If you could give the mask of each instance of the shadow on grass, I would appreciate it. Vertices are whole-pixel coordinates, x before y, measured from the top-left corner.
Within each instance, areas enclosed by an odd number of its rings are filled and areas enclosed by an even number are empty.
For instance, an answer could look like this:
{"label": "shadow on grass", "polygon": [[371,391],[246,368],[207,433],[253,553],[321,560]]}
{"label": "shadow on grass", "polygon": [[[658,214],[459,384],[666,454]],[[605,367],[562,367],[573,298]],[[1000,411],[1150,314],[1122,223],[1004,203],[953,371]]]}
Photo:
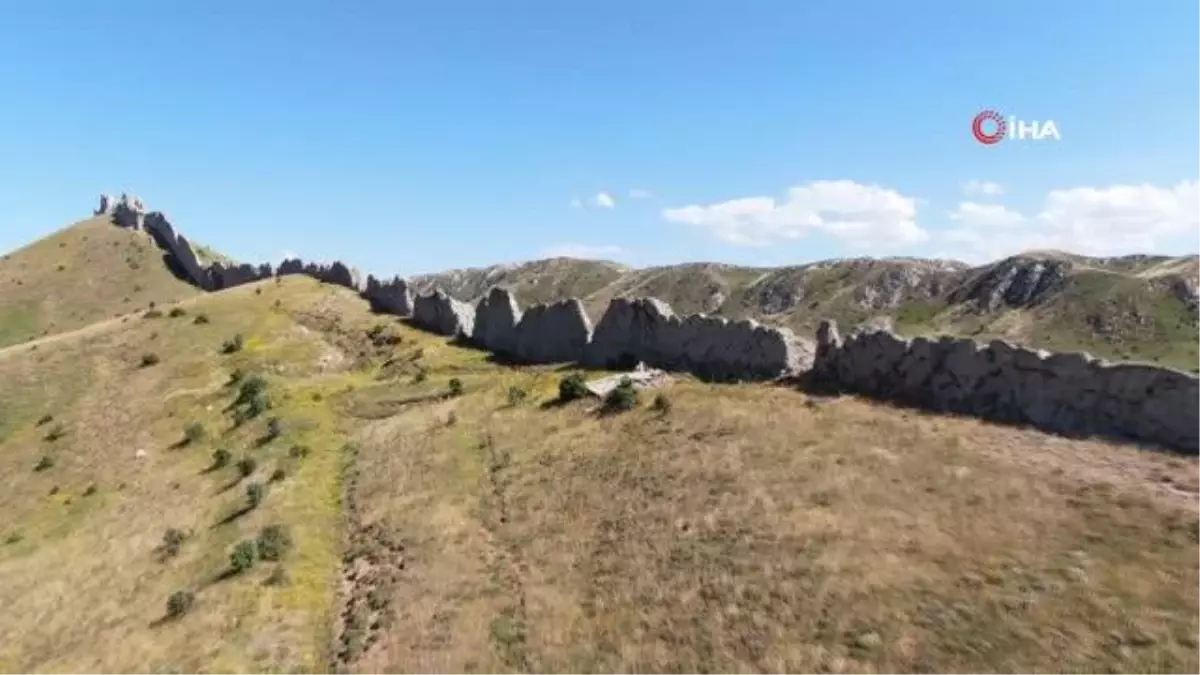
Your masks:
{"label": "shadow on grass", "polygon": [[254,510],[253,506],[246,505],[232,512],[213,525],[210,529],[217,529],[223,526],[234,522]]}

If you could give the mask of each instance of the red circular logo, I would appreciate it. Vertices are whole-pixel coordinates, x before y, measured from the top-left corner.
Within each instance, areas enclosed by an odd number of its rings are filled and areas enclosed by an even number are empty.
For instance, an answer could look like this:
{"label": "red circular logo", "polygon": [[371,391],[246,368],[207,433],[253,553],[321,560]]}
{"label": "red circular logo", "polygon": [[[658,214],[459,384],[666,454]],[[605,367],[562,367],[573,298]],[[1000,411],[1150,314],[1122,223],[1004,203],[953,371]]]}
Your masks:
{"label": "red circular logo", "polygon": [[[991,145],[998,143],[1006,137],[1007,125],[1000,113],[994,110],[985,110],[976,115],[972,123],[972,131],[975,138],[982,144]],[[989,121],[993,123],[994,128],[991,132],[985,131],[985,124]]]}

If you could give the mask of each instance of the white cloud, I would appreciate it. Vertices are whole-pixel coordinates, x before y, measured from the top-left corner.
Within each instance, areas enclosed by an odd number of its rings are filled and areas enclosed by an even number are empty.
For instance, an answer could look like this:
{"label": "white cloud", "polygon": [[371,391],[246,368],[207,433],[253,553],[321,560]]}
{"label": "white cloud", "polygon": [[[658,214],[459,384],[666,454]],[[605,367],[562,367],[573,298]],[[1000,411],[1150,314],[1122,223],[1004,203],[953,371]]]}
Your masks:
{"label": "white cloud", "polygon": [[615,208],[616,204],[614,198],[609,193],[601,191],[595,195],[590,200],[591,204],[599,208],[610,209]]}
{"label": "white cloud", "polygon": [[640,200],[641,199],[649,199],[654,196],[652,192],[645,189],[636,188],[629,190],[628,195],[630,199]]}
{"label": "white cloud", "polygon": [[730,243],[747,246],[765,246],[778,241],[799,239],[812,230],[825,232],[858,248],[892,248],[927,240],[930,234],[916,224],[916,200],[892,190],[873,185],[865,185],[847,180],[814,182],[789,188],[786,199],[777,202],[773,197],[746,197],[709,205],[693,205],[663,210],[665,220],[694,226]]}
{"label": "white cloud", "polygon": [[614,245],[592,245],[577,243],[563,243],[550,246],[541,250],[540,255],[544,257],[563,257],[583,259],[598,259],[619,254],[624,251],[621,247]]}
{"label": "white cloud", "polygon": [[1040,210],[1029,216],[1001,206],[963,202],[948,215],[960,225],[944,233],[946,240],[963,247],[962,257],[973,259],[993,259],[1033,249],[1055,249],[1100,256],[1163,252],[1186,236],[1190,239],[1188,248],[1195,247],[1195,235],[1200,225],[1200,190],[1196,181],[1185,181],[1171,187],[1160,187],[1147,184],[1101,187],[1080,187],[1049,192]]}
{"label": "white cloud", "polygon": [[577,198],[573,198],[570,203],[570,206],[575,209],[579,209],[583,207],[583,201]]}
{"label": "white cloud", "polygon": [[1003,195],[1005,191],[1004,187],[1000,183],[976,180],[972,179],[962,184],[961,189],[965,196],[972,197],[995,197]]}

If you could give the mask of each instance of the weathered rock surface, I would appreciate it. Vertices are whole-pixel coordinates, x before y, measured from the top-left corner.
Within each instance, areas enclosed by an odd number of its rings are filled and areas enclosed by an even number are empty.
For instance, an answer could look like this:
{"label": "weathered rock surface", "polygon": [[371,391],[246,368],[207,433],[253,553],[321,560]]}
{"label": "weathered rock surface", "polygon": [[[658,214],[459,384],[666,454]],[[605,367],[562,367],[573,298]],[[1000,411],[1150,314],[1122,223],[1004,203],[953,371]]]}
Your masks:
{"label": "weathered rock surface", "polygon": [[515,341],[514,354],[518,360],[527,363],[548,363],[581,362],[592,335],[591,322],[580,300],[572,298],[548,305],[535,305],[526,311],[515,328]]}
{"label": "weathered rock surface", "polygon": [[226,289],[272,277],[274,272],[270,264],[256,266],[248,264],[240,264],[227,266],[218,262],[209,266],[209,274],[212,280],[212,290]]}
{"label": "weathered rock surface", "polygon": [[116,203],[112,196],[108,194],[101,194],[99,206],[94,212],[95,215],[101,215],[112,214],[113,210],[115,209]]}
{"label": "weathered rock surface", "polygon": [[812,360],[812,344],[795,336],[790,330],[763,326],[752,320],[729,321],[723,318],[694,315],[683,318],[677,317],[666,303],[653,298],[632,300],[619,298],[612,301],[597,327],[585,355],[585,362],[598,367],[627,368],[637,361],[668,370],[688,371],[715,379],[768,379],[806,369]]}
{"label": "weathered rock surface", "polygon": [[996,265],[990,266],[950,294],[950,302],[974,301],[978,308],[989,312],[1005,307],[1017,308],[1035,305],[1043,299],[1062,286],[1071,267],[1071,263],[1063,260],[1030,258],[1023,256],[1013,256]]}
{"label": "weathered rock surface", "polygon": [[152,212],[144,216],[144,228],[152,237],[160,248],[167,253],[169,262],[176,272],[186,280],[206,290],[215,290],[209,269],[201,266],[192,246],[183,235],[177,234],[165,216],[160,212]]}
{"label": "weathered rock surface", "polygon": [[112,208],[113,221],[118,226],[129,229],[139,230],[143,229],[146,212],[145,206],[139,198],[123,193],[117,203]]}
{"label": "weathered rock surface", "polygon": [[489,292],[477,305],[472,335],[472,342],[481,347],[500,354],[513,356],[517,346],[517,324],[521,321],[522,315],[515,297],[512,292],[507,289],[497,286],[492,288]]}
{"label": "weathered rock surface", "polygon": [[819,330],[817,354],[811,375],[819,382],[871,397],[901,401],[929,409],[965,414],[996,420],[1031,424],[1044,430],[1073,434],[1097,434],[1145,441],[1193,453],[1198,451],[1200,392],[1197,376],[1165,368],[1136,364],[1113,364],[1082,354],[1053,354],[996,341],[984,345],[971,340],[950,338],[905,340],[886,331],[862,332],[841,341],[833,322],[824,322]]}
{"label": "weathered rock surface", "polygon": [[[390,280],[380,280],[369,274],[363,295],[371,304],[376,311],[384,312],[398,316],[407,317],[413,315],[413,295],[406,281],[397,275]],[[283,274],[282,266],[279,274]]]}
{"label": "weathered rock surface", "polygon": [[474,316],[474,307],[467,303],[456,300],[440,289],[437,289],[432,293],[415,297],[412,320],[416,325],[441,335],[469,338],[473,334]]}

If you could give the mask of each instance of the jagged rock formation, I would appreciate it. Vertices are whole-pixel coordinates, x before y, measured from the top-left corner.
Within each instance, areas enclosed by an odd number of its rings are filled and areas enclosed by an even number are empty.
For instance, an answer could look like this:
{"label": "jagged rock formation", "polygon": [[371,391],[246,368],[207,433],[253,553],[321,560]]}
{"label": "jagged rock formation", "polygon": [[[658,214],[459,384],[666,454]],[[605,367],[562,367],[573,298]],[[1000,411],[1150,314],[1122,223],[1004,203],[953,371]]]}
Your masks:
{"label": "jagged rock formation", "polygon": [[99,207],[94,211],[94,215],[102,215],[111,214],[115,208],[116,204],[115,200],[109,194],[100,194],[100,200]]}
{"label": "jagged rock formation", "polygon": [[474,325],[471,337],[473,343],[485,349],[504,355],[513,356],[517,346],[517,324],[521,321],[522,316],[515,297],[509,290],[498,286],[492,288],[488,294],[476,305]]}
{"label": "jagged rock formation", "polygon": [[[363,296],[371,302],[373,309],[399,316],[411,316],[413,312],[413,295],[406,281],[398,276],[389,281],[382,281],[369,274]],[[279,274],[284,274],[282,266]]]}
{"label": "jagged rock formation", "polygon": [[548,363],[581,362],[592,335],[591,322],[580,300],[572,298],[547,305],[535,305],[524,313],[515,329],[515,346],[513,352],[517,359],[526,363]]}
{"label": "jagged rock formation", "polygon": [[413,323],[432,332],[458,338],[470,338],[473,332],[474,318],[474,307],[466,303],[456,300],[440,289],[436,289],[433,293],[417,296],[414,303]]}
{"label": "jagged rock formation", "polygon": [[1057,354],[1015,346],[998,340],[985,345],[966,339],[947,338],[906,340],[886,331],[862,332],[842,341],[834,322],[823,322],[818,333],[817,355],[810,375],[819,383],[850,392],[908,403],[932,410],[959,413],[1008,422],[1027,423],[1045,430],[1063,433],[1112,435],[1154,443],[1194,453],[1199,446],[1198,377],[1171,369],[1138,364],[1112,364],[1083,353]]}
{"label": "jagged rock formation", "polygon": [[[811,381],[844,391],[996,420],[1031,424],[1053,432],[1115,435],[1196,453],[1200,448],[1200,389],[1197,376],[1167,368],[1138,364],[1113,364],[1078,353],[1053,354],[996,341],[986,344],[955,338],[905,340],[889,332],[891,320],[869,322],[844,341],[832,321],[820,324],[815,345],[785,329],[703,315],[677,316],[668,304],[652,297],[611,299],[595,331],[581,301],[573,298],[547,305],[535,305],[522,314],[511,291],[494,287],[476,308],[439,289],[414,299],[409,284],[398,276],[387,282],[370,277],[362,285],[357,271],[338,261],[327,265],[288,259],[275,270],[269,265],[200,265],[191,245],[160,212],[147,213],[139,199],[124,194],[117,202],[101,198],[101,210],[108,208],[117,226],[148,231],[178,275],[205,290],[219,290],[279,275],[302,274],[354,290],[381,311],[410,318],[414,324],[434,333],[472,340],[476,345],[526,363],[578,362],[583,365],[629,369],[639,362],[667,370],[690,372],[713,379],[766,379],[806,373]],[[984,310],[1035,305],[1065,280],[1070,260],[1015,257],[966,279],[952,293]],[[889,282],[877,296],[858,298],[864,306],[889,305],[914,292],[932,297],[942,292],[938,279],[887,272]],[[779,300],[783,304],[798,302],[804,297],[802,289]],[[1174,292],[1194,298],[1196,285],[1184,285]]]}
{"label": "jagged rock formation", "polygon": [[715,379],[759,379],[776,377],[806,369],[812,360],[812,345],[786,329],[765,327],[752,320],[730,321],[724,318],[696,315],[678,318],[667,304],[654,298],[632,300],[617,298],[612,301],[597,327],[585,354],[585,363],[600,367],[628,368],[638,361],[663,369],[688,371]]}

